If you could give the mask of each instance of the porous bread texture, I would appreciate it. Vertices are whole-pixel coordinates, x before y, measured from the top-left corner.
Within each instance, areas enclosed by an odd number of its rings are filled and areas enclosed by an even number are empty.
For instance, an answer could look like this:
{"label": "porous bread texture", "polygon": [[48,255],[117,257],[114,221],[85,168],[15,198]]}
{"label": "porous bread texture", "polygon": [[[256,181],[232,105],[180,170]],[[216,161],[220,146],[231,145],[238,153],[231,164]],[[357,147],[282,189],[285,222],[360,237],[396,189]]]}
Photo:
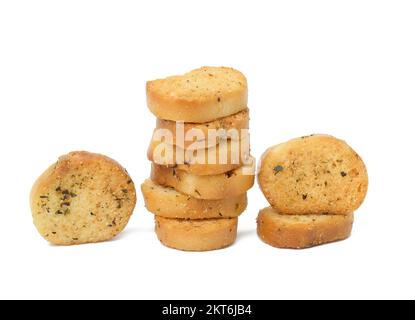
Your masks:
{"label": "porous bread texture", "polygon": [[148,108],[157,118],[174,121],[180,121],[196,123],[202,123],[225,117],[236,113],[247,108],[248,87],[246,78],[242,73],[234,69],[226,67],[203,67],[181,75],[168,77],[164,79],[160,79],[147,82],[146,88]]}
{"label": "porous bread texture", "polygon": [[152,163],[151,180],[160,185],[169,187],[198,199],[224,199],[230,197],[234,197],[245,193],[254,185],[255,163],[255,159],[252,157],[251,164],[222,174],[214,175],[197,175],[173,168]]}
{"label": "porous bread texture", "polygon": [[127,224],[136,204],[136,191],[132,180],[124,168],[115,161],[103,155],[84,152],[73,152],[61,157],[40,176],[33,186],[30,199],[33,221],[40,234],[49,242],[59,245],[69,245],[103,241],[111,239],[121,232]]}
{"label": "porous bread texture", "polygon": [[364,163],[357,153],[343,141],[327,135],[315,135],[306,137],[298,138],[270,148],[265,152],[261,159],[258,171],[258,182],[262,191],[269,202],[279,213],[299,215],[304,214],[339,214],[346,215],[357,210],[364,200],[368,187],[368,174]]}
{"label": "porous bread texture", "polygon": [[169,187],[161,186],[148,179],[141,185],[142,192],[147,210],[156,215],[168,218],[191,219],[203,219],[220,218],[237,217],[246,209],[247,203],[247,197],[246,193],[233,197],[229,197],[225,199],[215,200],[209,200],[197,199],[188,195],[179,192]]}
{"label": "porous bread texture", "polygon": [[147,157],[152,162],[161,165],[174,167],[179,170],[181,170],[198,175],[214,175],[224,173],[240,167],[246,164],[249,164],[250,156],[249,136],[240,140],[230,140],[224,141],[210,148],[193,150],[183,149],[177,146],[173,146],[163,141],[159,141],[152,139],[147,152]]}
{"label": "porous bread texture", "polygon": [[[243,130],[249,130],[249,110],[245,109],[235,114],[209,122],[203,123],[181,123],[157,118],[156,130],[166,130],[171,133],[172,139],[172,144],[176,145],[184,149],[187,148],[208,148],[218,144],[221,139],[228,139],[234,137],[235,135],[239,137],[238,141],[243,135]],[[199,142],[195,145],[193,142]],[[213,131],[217,134],[213,135]],[[210,138],[211,134],[214,138]]]}

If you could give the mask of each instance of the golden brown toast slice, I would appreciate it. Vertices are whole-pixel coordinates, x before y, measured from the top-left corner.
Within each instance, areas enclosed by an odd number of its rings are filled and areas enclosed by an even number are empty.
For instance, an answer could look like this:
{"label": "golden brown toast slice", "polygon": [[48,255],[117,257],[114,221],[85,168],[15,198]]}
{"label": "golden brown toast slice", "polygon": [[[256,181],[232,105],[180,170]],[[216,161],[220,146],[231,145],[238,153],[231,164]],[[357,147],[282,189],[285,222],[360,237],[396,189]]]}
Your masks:
{"label": "golden brown toast slice", "polygon": [[324,213],[335,214],[348,214],[357,210],[364,200],[368,189],[368,176],[364,162],[354,150],[343,141],[328,135],[314,135],[306,137],[297,138],[270,148],[265,152],[261,159],[258,171],[258,183],[269,203],[282,214],[320,214]]}
{"label": "golden brown toast slice", "polygon": [[354,218],[353,213],[346,215],[284,215],[280,214],[271,207],[260,210],[257,220],[257,231],[260,238],[266,243],[272,246],[280,248],[291,248],[298,249],[311,247],[331,242],[345,239],[350,236]]}
{"label": "golden brown toast slice", "polygon": [[197,199],[177,191],[172,188],[161,186],[148,179],[141,186],[142,191],[146,207],[150,212],[158,216],[162,216],[168,218],[193,219],[209,219],[214,218],[237,217],[246,209],[247,203],[247,197],[246,193],[233,197],[229,197],[225,199],[215,200],[209,200]]}
{"label": "golden brown toast slice", "polygon": [[148,81],[146,86],[147,98],[147,104],[151,112],[158,118],[166,120],[190,122],[195,123],[202,123],[229,116],[247,108],[247,99],[248,93],[247,81],[244,75],[240,72],[234,69],[226,67],[203,67],[178,76],[173,76],[163,79]]}
{"label": "golden brown toast slice", "polygon": [[219,219],[197,220],[170,219],[157,216],[156,215],[155,220],[156,225],[155,229],[157,236],[161,243],[168,247],[185,251],[208,251],[220,249],[230,246],[236,241],[238,218]]}
{"label": "golden brown toast slice", "polygon": [[155,183],[163,186],[172,187],[177,190],[198,199],[222,199],[230,197],[234,197],[245,193],[253,186],[255,177],[255,159],[252,159],[252,164],[224,173],[216,175],[197,175],[173,168],[152,163],[151,178]]}

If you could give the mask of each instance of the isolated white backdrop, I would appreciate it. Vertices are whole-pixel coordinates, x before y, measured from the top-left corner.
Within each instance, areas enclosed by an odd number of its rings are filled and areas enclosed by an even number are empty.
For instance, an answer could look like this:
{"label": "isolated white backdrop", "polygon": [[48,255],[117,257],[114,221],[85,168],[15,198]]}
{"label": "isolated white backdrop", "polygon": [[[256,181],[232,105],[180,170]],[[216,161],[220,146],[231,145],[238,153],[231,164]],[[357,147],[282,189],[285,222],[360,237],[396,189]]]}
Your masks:
{"label": "isolated white backdrop", "polygon": [[[0,2],[0,224],[0,298],[159,298],[168,299],[211,298],[257,299],[296,298],[415,298],[414,259],[414,182],[415,34],[415,3],[411,1],[224,1],[16,1]],[[28,199],[31,185],[40,173],[60,155],[73,150],[87,150],[106,154],[116,159],[129,170],[137,186],[148,176],[150,167],[146,157],[146,150],[156,118],[145,108],[145,81],[184,72],[204,65],[231,66],[244,72],[248,78],[252,152],[257,158],[269,146],[297,136],[313,133],[329,133],[344,139],[360,153],[368,167],[370,178],[369,195],[357,214],[353,236],[346,241],[302,251],[277,250],[264,244],[255,235],[255,220],[258,210],[268,205],[257,186],[249,192],[249,208],[240,220],[240,235],[236,244],[229,249],[205,253],[185,253],[168,249],[159,244],[153,231],[152,215],[144,209],[141,192],[133,218],[124,233],[112,242],[70,247],[52,247],[41,238],[32,224]]]}

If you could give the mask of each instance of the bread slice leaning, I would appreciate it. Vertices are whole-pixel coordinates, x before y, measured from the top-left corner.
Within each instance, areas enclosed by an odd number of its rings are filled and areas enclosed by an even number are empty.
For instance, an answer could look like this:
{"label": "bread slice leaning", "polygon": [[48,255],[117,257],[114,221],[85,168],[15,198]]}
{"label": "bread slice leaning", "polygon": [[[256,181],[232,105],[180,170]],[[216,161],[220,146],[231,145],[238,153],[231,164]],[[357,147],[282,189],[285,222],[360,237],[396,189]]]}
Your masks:
{"label": "bread slice leaning", "polygon": [[151,180],[158,184],[163,186],[172,187],[177,190],[198,199],[207,199],[211,200],[218,199],[224,199],[230,197],[234,197],[245,193],[254,185],[255,163],[255,159],[251,158],[251,164],[222,174],[214,175],[197,175],[173,168],[159,165],[152,163]]}
{"label": "bread slice leaning", "polygon": [[163,141],[152,140],[147,152],[148,159],[152,162],[157,164],[174,167],[179,170],[181,170],[198,175],[214,175],[224,173],[240,167],[245,164],[249,163],[250,155],[249,137],[239,140],[228,140],[206,149],[192,150],[188,150],[172,146]]}
{"label": "bread slice leaning", "polygon": [[249,130],[249,109],[245,109],[232,115],[205,123],[179,123],[172,121],[157,118],[156,130],[166,130],[172,134],[172,144],[176,145],[184,149],[189,148],[197,149],[204,148],[208,148],[218,144],[220,140],[232,138],[235,135],[239,136],[239,141],[243,136],[242,130]]}
{"label": "bread slice leaning", "polygon": [[200,123],[208,122],[234,114],[246,108],[247,106],[247,81],[244,75],[240,72],[234,69],[225,67],[203,67],[185,74],[147,82],[146,88],[148,109],[158,118],[167,120]]}
{"label": "bread slice leaning", "polygon": [[193,219],[203,219],[237,217],[247,208],[247,197],[246,193],[237,196],[219,200],[204,200],[195,198],[177,191],[172,188],[161,186],[148,179],[141,186],[142,191],[146,207],[149,211],[157,216],[162,216],[168,218]]}
{"label": "bread slice leaning", "polygon": [[156,225],[155,229],[157,236],[161,243],[168,247],[185,251],[207,251],[221,249],[229,246],[235,242],[237,234],[237,230],[238,218],[219,219],[197,220],[170,219],[158,216],[156,216],[155,221]]}
{"label": "bread slice leaning", "polygon": [[307,248],[348,238],[351,234],[354,216],[353,213],[346,215],[284,215],[280,214],[271,207],[260,210],[257,220],[257,229],[258,235],[265,243],[278,248],[289,248],[298,249]]}
{"label": "bread slice leaning", "polygon": [[368,174],[364,163],[357,153],[343,141],[328,135],[312,135],[291,140],[285,143],[269,148],[264,154],[261,159],[258,171],[258,182],[260,187],[271,206],[277,209],[279,213],[296,215],[305,214],[318,214],[325,213],[346,215],[357,210],[362,203],[366,195],[368,187]]}

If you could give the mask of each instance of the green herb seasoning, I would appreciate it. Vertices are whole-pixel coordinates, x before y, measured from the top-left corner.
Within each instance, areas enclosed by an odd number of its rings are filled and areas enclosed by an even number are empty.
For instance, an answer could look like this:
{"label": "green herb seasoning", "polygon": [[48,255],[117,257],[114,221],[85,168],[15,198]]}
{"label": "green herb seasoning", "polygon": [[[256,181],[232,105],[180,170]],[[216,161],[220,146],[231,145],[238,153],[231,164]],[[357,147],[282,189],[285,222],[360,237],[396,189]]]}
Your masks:
{"label": "green herb seasoning", "polygon": [[284,170],[283,166],[279,165],[278,165],[273,168],[274,172],[274,176],[275,175],[283,171]]}

